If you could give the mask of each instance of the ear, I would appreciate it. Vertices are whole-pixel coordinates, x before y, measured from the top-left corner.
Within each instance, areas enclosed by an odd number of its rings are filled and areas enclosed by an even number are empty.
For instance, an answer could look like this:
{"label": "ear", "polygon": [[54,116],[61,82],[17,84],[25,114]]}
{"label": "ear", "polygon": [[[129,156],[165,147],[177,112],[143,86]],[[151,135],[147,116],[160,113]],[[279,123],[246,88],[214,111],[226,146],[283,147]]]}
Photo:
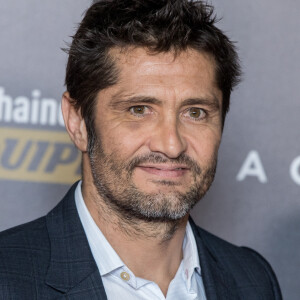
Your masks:
{"label": "ear", "polygon": [[77,148],[82,152],[87,152],[87,132],[85,122],[81,115],[81,110],[75,108],[68,92],[65,92],[62,97],[62,112],[65,124],[66,129],[71,139]]}

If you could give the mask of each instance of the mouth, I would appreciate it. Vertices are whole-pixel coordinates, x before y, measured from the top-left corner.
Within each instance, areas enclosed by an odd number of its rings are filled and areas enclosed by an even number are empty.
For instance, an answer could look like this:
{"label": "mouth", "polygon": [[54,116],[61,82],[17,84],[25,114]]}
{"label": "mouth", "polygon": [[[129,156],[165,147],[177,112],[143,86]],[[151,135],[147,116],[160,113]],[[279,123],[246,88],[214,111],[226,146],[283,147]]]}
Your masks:
{"label": "mouth", "polygon": [[174,178],[181,177],[187,173],[190,169],[190,168],[184,165],[167,165],[163,164],[165,165],[140,165],[136,167],[147,173],[161,177],[168,178]]}

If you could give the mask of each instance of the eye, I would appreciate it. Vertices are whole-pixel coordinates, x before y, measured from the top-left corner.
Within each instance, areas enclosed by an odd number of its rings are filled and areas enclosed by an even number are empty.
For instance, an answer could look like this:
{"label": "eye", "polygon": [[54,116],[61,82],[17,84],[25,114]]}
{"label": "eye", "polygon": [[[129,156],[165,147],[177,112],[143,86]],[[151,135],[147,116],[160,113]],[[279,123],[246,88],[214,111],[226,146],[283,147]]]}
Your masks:
{"label": "eye", "polygon": [[195,107],[193,107],[186,110],[183,115],[185,117],[191,118],[196,121],[204,119],[206,115],[206,113],[203,109]]}
{"label": "eye", "polygon": [[129,111],[134,115],[141,116],[145,115],[146,114],[147,114],[149,109],[145,106],[141,105],[136,106],[130,107]]}

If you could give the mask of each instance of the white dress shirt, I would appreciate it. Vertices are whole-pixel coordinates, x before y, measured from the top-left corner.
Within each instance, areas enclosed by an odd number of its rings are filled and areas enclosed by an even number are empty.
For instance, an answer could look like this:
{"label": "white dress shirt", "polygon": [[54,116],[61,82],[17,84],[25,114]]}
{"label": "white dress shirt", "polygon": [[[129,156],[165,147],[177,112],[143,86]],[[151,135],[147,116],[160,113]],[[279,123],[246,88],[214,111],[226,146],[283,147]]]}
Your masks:
{"label": "white dress shirt", "polygon": [[91,216],[84,202],[81,190],[81,180],[75,191],[75,200],[77,209],[92,253],[99,270],[107,296],[108,300],[157,300],[206,300],[203,283],[201,275],[201,271],[196,243],[190,224],[187,224],[183,245],[183,258],[175,276],[171,282],[168,289],[166,298],[156,283],[142,278],[136,277],[130,269],[125,265],[116,252],[109,243]]}

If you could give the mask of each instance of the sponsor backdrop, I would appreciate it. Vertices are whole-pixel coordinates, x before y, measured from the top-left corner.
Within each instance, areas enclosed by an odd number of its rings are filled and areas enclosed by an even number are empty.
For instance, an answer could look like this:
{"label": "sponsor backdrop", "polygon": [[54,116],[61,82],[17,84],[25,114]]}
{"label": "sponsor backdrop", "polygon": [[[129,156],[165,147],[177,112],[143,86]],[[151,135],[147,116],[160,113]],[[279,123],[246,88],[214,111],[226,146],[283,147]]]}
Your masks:
{"label": "sponsor backdrop", "polygon": [[[218,170],[214,184],[205,198],[194,209],[192,214],[196,222],[208,230],[236,244],[250,246],[265,256],[272,265],[278,276],[285,299],[299,300],[300,288],[299,282],[300,272],[300,159],[299,126],[300,102],[299,96],[300,2],[295,0],[255,0],[251,1],[229,0],[212,0],[219,15],[223,17],[219,25],[232,39],[237,41],[244,72],[244,81],[233,94],[231,110],[227,118],[220,153]],[[29,221],[46,213],[56,205],[72,183],[80,177],[80,156],[65,133],[60,112],[60,97],[64,90],[63,84],[67,54],[60,50],[70,38],[87,7],[92,3],[88,0],[35,0],[7,1],[1,0],[0,19],[0,168],[0,230]]]}

